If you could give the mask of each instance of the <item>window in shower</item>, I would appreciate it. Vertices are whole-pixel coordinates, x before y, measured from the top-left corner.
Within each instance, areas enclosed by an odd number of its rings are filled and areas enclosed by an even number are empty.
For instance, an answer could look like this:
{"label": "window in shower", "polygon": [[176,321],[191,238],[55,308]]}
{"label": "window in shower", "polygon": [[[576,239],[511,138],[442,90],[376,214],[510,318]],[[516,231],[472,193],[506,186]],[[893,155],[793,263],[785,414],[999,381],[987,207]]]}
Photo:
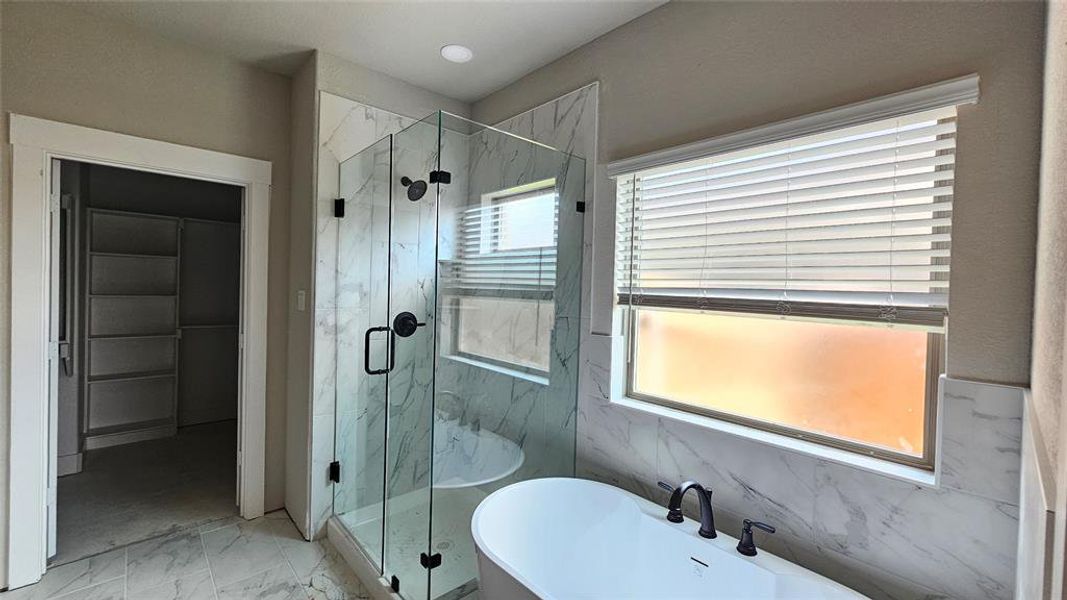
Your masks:
{"label": "window in shower", "polygon": [[547,180],[484,195],[464,212],[459,221],[460,233],[449,293],[456,316],[452,332],[451,351],[453,356],[543,376],[549,369],[549,351],[554,320],[554,299],[558,210],[558,200],[554,180]]}
{"label": "window in shower", "polygon": [[943,362],[944,328],[947,311],[955,149],[956,109],[954,105],[858,123],[854,119],[841,126],[618,176],[618,293],[628,328],[627,392],[630,397],[922,468],[932,469],[937,385]]}

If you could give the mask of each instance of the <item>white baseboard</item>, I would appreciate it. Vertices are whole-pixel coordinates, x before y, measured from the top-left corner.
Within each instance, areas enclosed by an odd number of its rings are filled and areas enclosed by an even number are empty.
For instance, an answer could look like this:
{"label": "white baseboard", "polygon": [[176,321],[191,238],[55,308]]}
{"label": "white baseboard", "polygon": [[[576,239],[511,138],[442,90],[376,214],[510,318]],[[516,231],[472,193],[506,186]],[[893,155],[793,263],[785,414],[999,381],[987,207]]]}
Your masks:
{"label": "white baseboard", "polygon": [[83,453],[76,453],[74,454],[57,456],[57,476],[61,477],[82,472],[83,465]]}
{"label": "white baseboard", "polygon": [[371,595],[374,600],[403,600],[400,595],[392,591],[389,582],[384,579],[379,571],[358,545],[355,540],[336,516],[331,516],[327,524],[327,539],[338,551]]}

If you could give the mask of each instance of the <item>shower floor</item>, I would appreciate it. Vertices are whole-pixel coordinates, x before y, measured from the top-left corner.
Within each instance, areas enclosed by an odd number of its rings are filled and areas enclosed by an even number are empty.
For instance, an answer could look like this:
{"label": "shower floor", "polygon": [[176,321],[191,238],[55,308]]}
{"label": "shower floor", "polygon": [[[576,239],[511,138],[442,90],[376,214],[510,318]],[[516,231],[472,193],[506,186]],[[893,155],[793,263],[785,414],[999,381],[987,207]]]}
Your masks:
{"label": "shower floor", "polygon": [[[442,565],[432,570],[431,597],[437,599],[460,597],[474,589],[477,578],[477,566],[474,542],[470,530],[471,518],[475,509],[488,494],[474,487],[466,488],[434,490],[432,536],[427,537],[428,506],[423,502],[409,508],[391,508],[389,515],[389,529],[386,542],[387,552],[385,576],[397,575],[401,582],[401,595],[412,600],[424,590],[425,571],[420,563],[420,555],[429,548],[429,553],[442,553]],[[382,522],[379,506],[376,517],[366,519],[367,511],[354,511],[341,515],[340,519],[368,553],[378,561],[382,554]],[[398,498],[395,503],[400,504],[403,499]]]}

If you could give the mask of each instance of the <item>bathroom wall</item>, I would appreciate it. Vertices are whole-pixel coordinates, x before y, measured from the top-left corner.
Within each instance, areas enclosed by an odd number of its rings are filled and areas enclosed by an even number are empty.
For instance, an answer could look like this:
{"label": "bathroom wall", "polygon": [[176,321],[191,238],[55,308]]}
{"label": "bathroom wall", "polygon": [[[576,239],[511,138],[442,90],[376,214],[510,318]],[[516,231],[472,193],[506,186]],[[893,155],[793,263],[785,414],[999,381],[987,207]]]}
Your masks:
{"label": "bathroom wall", "polygon": [[[1043,13],[1040,5],[830,4],[671,4],[632,22],[473,105],[474,118],[491,122],[591,79],[600,79],[599,154],[603,162],[974,72],[982,77],[982,100],[960,118],[960,207],[954,226],[953,320],[949,333],[949,373],[941,382],[939,460],[936,482],[891,469],[885,472],[766,438],[753,440],[743,430],[666,409],[647,410],[621,398],[620,336],[585,335],[578,423],[578,475],[619,485],[661,503],[667,499],[655,482],[694,478],[714,488],[719,528],[735,534],[743,517],[767,519],[780,529],[759,539],[764,547],[876,598],[1010,598],[1014,591],[1018,527],[1023,388],[968,382],[958,376],[1016,384],[1028,381],[1030,274],[1035,214],[1040,45],[1031,34],[1041,30]],[[591,321],[582,324],[609,335],[614,212],[613,183],[598,175],[593,208]],[[990,168],[1013,183],[995,194],[987,181]],[[985,251],[991,234],[1000,254],[991,259]],[[995,216],[1011,210],[1011,226]]]}
{"label": "bathroom wall", "polygon": [[[2,58],[2,136],[7,137],[7,111],[272,161],[273,181],[270,227],[267,352],[266,484],[265,503],[268,510],[283,506],[285,429],[284,420],[287,273],[289,165],[289,79],[204,50],[93,16],[76,5],[2,2],[0,8],[3,15]],[[6,372],[8,368],[7,299],[9,295],[8,236],[4,232],[0,266],[0,349],[0,443],[1,464],[6,464],[9,399]],[[8,147],[3,145],[4,160],[0,166],[0,214],[6,231],[10,207]],[[0,498],[7,498],[6,480],[0,483]],[[2,556],[7,547],[0,545],[0,564],[6,562]]]}
{"label": "bathroom wall", "polygon": [[1063,268],[1067,258],[1067,164],[1067,116],[1062,109],[1067,99],[1067,8],[1063,2],[1049,2],[1047,23],[1040,173],[1040,194],[1034,303],[1032,383],[1035,417],[1042,431],[1053,466],[1057,464],[1060,417],[1063,387],[1065,320],[1067,305],[1067,274]]}
{"label": "bathroom wall", "polygon": [[[1045,4],[1040,2],[947,3],[943,2],[670,2],[630,22],[475,103],[472,114],[476,121],[493,123],[594,80],[600,81],[599,161],[605,162],[790,118],[971,73],[981,75],[980,103],[960,110],[956,189],[960,201],[954,209],[951,317],[946,371],[954,377],[1021,386],[1028,384],[1034,260]],[[598,213],[593,280],[593,328],[599,333],[608,333],[612,299],[610,215]],[[598,202],[610,206],[610,182],[599,180]]]}
{"label": "bathroom wall", "polygon": [[1032,372],[1033,382],[1033,416],[1044,442],[1034,449],[1035,458],[1024,453],[1024,461],[1037,461],[1043,453],[1050,457],[1050,480],[1047,485],[1054,487],[1052,509],[1056,511],[1054,535],[1047,536],[1041,519],[1025,520],[1020,537],[1047,541],[1050,585],[1050,597],[1061,597],[1067,589],[1067,447],[1067,413],[1064,409],[1064,351],[1067,286],[1063,265],[1067,259],[1067,121],[1063,108],[1067,95],[1067,3],[1049,2],[1046,34],[1045,75],[1039,216]]}
{"label": "bathroom wall", "polygon": [[[1018,522],[1022,402],[1022,389],[943,379],[941,454],[937,484],[922,484],[749,439],[726,430],[711,430],[700,419],[673,410],[661,415],[621,402],[621,337],[589,334],[590,321],[583,318],[582,365],[578,421],[578,475],[619,486],[662,503],[667,499],[656,483],[694,478],[714,488],[718,527],[736,536],[741,518],[765,519],[779,527],[777,535],[760,537],[764,547],[876,598],[904,599],[922,597],[1006,598],[1012,596]],[[544,119],[541,130],[515,131],[544,142],[572,137],[571,145],[595,144],[595,84],[525,113],[527,119]],[[593,223],[587,221],[586,245],[598,243]],[[586,110],[571,112],[560,108],[582,98]],[[558,118],[569,114],[574,121]]]}

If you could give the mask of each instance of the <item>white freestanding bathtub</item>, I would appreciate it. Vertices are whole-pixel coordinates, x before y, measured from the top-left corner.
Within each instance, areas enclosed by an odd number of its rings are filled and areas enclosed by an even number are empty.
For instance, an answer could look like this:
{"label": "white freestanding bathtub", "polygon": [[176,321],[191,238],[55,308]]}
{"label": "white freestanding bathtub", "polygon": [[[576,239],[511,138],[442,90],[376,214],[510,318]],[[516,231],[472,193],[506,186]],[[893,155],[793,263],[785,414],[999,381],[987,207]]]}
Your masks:
{"label": "white freestanding bathtub", "polygon": [[[646,599],[653,600],[710,599],[815,599],[836,600],[866,598],[850,589],[762,550],[753,558],[736,552],[737,539],[721,533],[715,540],[697,536],[698,524],[689,519],[676,525],[665,520],[666,509],[623,490],[608,485],[581,479],[549,478],[520,482],[494,492],[479,505],[471,521],[477,552],[482,600],[555,599]],[[756,531],[757,544],[766,534]]]}

